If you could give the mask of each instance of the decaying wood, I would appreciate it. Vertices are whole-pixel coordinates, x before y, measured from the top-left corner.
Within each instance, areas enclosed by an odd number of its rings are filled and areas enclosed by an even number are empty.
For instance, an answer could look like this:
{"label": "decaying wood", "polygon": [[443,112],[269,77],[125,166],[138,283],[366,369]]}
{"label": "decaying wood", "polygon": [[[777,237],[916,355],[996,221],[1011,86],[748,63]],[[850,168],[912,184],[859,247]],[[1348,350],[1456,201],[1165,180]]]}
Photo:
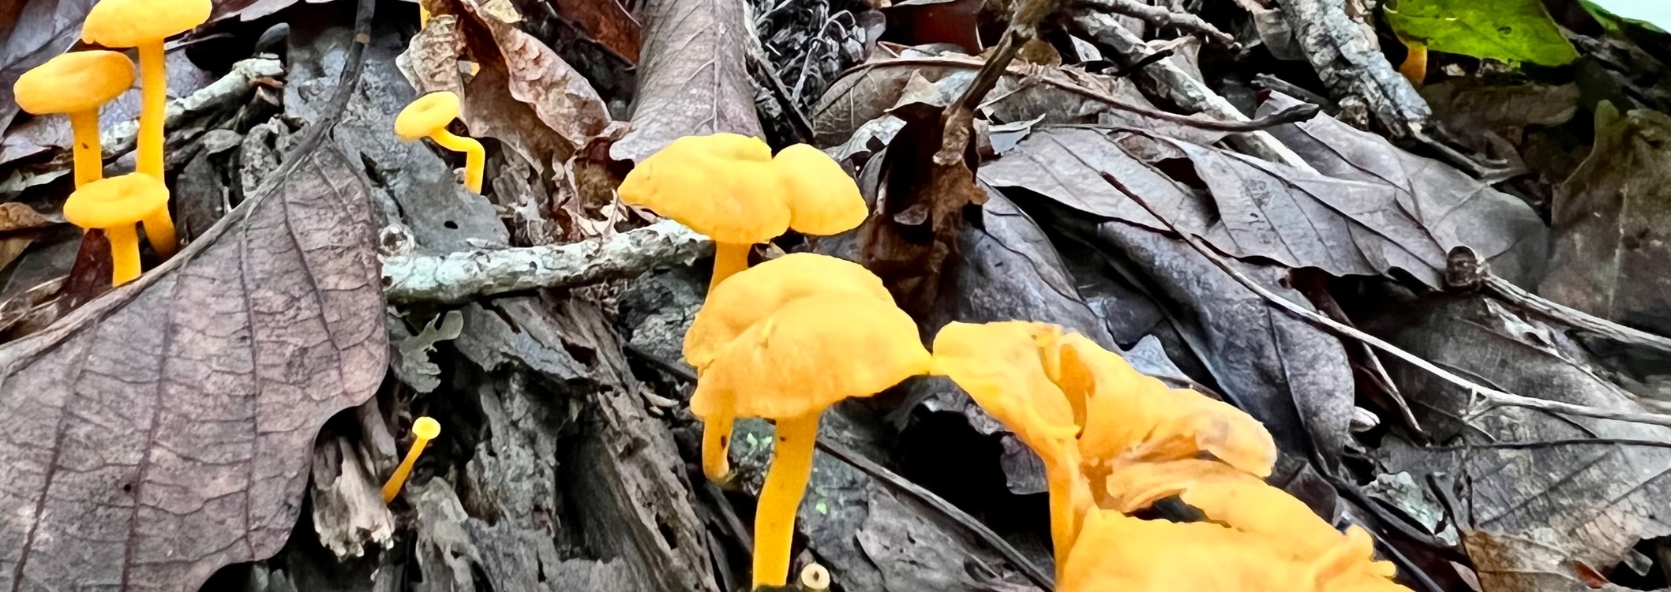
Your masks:
{"label": "decaying wood", "polygon": [[439,255],[395,255],[384,259],[383,270],[386,296],[390,302],[462,302],[472,298],[540,288],[576,286],[613,278],[632,277],[659,265],[687,264],[712,252],[712,243],[705,237],[669,219],[646,227],[632,230],[599,240],[551,246],[463,251]]}
{"label": "decaying wood", "polygon": [[[1153,61],[1140,70],[1143,80],[1152,91],[1180,107],[1228,121],[1249,122],[1248,118],[1204,83],[1166,60]],[[1155,53],[1142,39],[1119,24],[1113,15],[1094,11],[1075,13],[1069,22],[1076,32],[1111,50],[1129,64],[1145,60]],[[1263,130],[1238,134],[1227,138],[1237,149],[1254,156],[1310,172],[1317,172],[1289,148]]]}
{"label": "decaying wood", "polygon": [[369,547],[386,548],[393,544],[394,520],[381,496],[381,484],[366,462],[358,445],[347,437],[326,435],[316,441],[313,456],[311,497],[313,525],[322,546],[341,559],[362,557]]}
{"label": "decaying wood", "polygon": [[1162,6],[1153,5],[1133,0],[1081,0],[1080,4],[1085,7],[1120,15],[1134,17],[1156,27],[1174,27],[1188,31],[1202,34],[1223,45],[1235,44],[1235,38],[1195,15],[1187,12],[1175,12]]}

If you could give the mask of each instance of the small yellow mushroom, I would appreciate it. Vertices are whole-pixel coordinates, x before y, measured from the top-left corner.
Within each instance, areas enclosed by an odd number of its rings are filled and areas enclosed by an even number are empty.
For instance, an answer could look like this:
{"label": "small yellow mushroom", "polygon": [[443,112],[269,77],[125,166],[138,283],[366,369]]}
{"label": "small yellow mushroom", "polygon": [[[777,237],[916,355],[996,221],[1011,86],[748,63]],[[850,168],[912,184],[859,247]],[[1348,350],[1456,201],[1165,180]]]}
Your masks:
{"label": "small yellow mushroom", "polygon": [[[773,459],[760,494],[755,519],[754,587],[784,587],[789,575],[791,545],[796,514],[810,478],[819,422],[824,408],[849,397],[869,397],[915,375],[926,374],[932,359],[921,343],[915,322],[891,303],[841,294],[823,294],[796,300],[754,324],[720,350],[701,377],[690,403],[692,412],[705,421],[715,417],[758,417],[776,420],[776,434]],[[736,276],[730,281],[749,282],[747,273]]]}
{"label": "small yellow mushroom", "polygon": [[466,153],[466,160],[464,184],[472,192],[481,194],[485,165],[485,150],[480,142],[471,138],[457,136],[447,131],[447,126],[459,116],[461,106],[459,97],[451,91],[440,91],[425,95],[407,106],[397,117],[395,124],[395,133],[405,141],[412,142],[428,137],[446,149]]}
{"label": "small yellow mushroom", "polygon": [[167,187],[158,179],[138,172],[91,182],[76,189],[65,203],[63,213],[66,220],[82,228],[103,230],[110,244],[113,273],[112,286],[120,286],[140,276],[141,266],[136,224],[149,219],[159,210],[166,211],[169,195]]}
{"label": "small yellow mushroom", "polygon": [[95,50],[62,54],[21,75],[14,86],[15,99],[21,109],[32,114],[65,114],[69,117],[74,138],[73,154],[76,187],[83,186],[101,178],[103,165],[99,126],[99,111],[102,105],[116,98],[132,87],[134,65],[125,55],[109,51]]}
{"label": "small yellow mushroom", "polygon": [[[164,165],[164,125],[167,97],[166,57],[163,43],[168,37],[191,30],[207,21],[212,11],[212,0],[100,0],[87,14],[82,33],[82,41],[111,48],[137,48],[142,79],[142,104],[137,142],[137,171],[162,180]],[[145,229],[153,238],[153,247],[164,254],[173,252],[173,244],[165,248],[158,244],[149,224]]]}
{"label": "small yellow mushroom", "polygon": [[392,502],[402,489],[413,467],[428,443],[440,435],[441,428],[440,423],[431,417],[418,417],[411,428],[414,440],[406,456],[382,488],[383,499],[386,504]]}

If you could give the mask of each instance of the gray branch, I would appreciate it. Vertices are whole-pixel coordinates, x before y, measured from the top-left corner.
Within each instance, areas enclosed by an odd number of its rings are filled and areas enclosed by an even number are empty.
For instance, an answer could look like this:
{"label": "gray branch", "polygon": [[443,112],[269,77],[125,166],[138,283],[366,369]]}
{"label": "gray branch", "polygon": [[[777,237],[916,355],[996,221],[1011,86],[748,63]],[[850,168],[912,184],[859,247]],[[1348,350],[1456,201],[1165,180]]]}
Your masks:
{"label": "gray branch", "polygon": [[1181,12],[1175,12],[1163,7],[1145,4],[1136,0],[1081,0],[1082,4],[1094,9],[1132,17],[1142,20],[1156,27],[1173,27],[1203,34],[1224,45],[1231,45],[1235,43],[1235,38],[1193,14]]}
{"label": "gray branch", "polygon": [[670,220],[663,221],[606,238],[569,244],[521,248],[490,249],[456,252],[444,255],[394,255],[383,259],[383,276],[387,300],[392,303],[421,302],[462,302],[477,297],[541,288],[578,286],[606,280],[636,276],[659,266],[689,263],[712,252],[712,243],[708,238]]}

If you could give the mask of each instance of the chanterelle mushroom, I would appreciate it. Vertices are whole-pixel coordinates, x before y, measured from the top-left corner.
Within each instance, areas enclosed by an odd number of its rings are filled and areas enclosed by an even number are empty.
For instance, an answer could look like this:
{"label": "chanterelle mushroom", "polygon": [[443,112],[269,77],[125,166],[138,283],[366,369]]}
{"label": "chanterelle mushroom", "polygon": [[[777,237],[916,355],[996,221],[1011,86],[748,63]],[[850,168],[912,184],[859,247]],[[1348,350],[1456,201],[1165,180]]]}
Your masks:
{"label": "chanterelle mushroom", "polygon": [[411,103],[397,116],[395,123],[395,133],[405,141],[412,142],[428,137],[446,149],[466,153],[466,160],[464,184],[471,191],[479,194],[482,190],[485,165],[485,150],[479,141],[450,133],[446,128],[459,115],[461,106],[460,99],[455,93],[448,91],[439,91],[424,95]]}
{"label": "chanterelle mushroom", "polygon": [[790,146],[774,158],[768,145],[755,138],[728,133],[681,137],[638,164],[617,189],[624,202],[653,210],[715,240],[716,253],[710,290],[732,275],[747,268],[750,246],[779,236],[791,228],[811,236],[833,234],[852,229],[862,222],[868,210],[854,183],[829,157],[809,146]]}
{"label": "chanterelle mushroom", "polygon": [[212,11],[212,0],[100,0],[87,14],[82,33],[82,41],[112,48],[134,48],[138,50],[142,84],[142,104],[137,142],[137,171],[163,180],[164,146],[163,140],[167,93],[166,58],[164,50],[164,39],[191,30],[207,21]]}
{"label": "chanterelle mushroom", "polygon": [[[716,417],[762,417],[777,421],[774,457],[760,495],[755,522],[754,586],[783,586],[787,580],[794,519],[810,475],[819,420],[824,408],[847,397],[868,397],[913,376],[927,373],[932,360],[920,342],[915,321],[891,303],[844,294],[822,294],[794,300],[754,324],[719,350],[701,376],[691,402],[692,412],[705,420]],[[732,282],[747,282],[747,274],[732,277]]]}
{"label": "chanterelle mushroom", "polygon": [[119,286],[140,276],[141,266],[136,225],[159,209],[166,209],[169,196],[168,188],[159,180],[139,172],[95,181],[78,188],[64,204],[63,213],[66,220],[82,228],[103,230],[110,244],[113,270],[112,286]]}
{"label": "chanterelle mushroom", "polygon": [[69,117],[75,142],[73,150],[76,187],[82,186],[102,178],[102,153],[99,128],[99,110],[102,105],[116,98],[131,87],[134,75],[132,62],[124,55],[109,51],[95,50],[62,54],[21,75],[14,86],[15,99],[21,109],[32,114],[65,114]]}
{"label": "chanterelle mushroom", "polygon": [[[734,340],[750,327],[795,300],[822,294],[845,294],[858,298],[868,298],[892,305],[893,301],[880,279],[858,264],[837,258],[812,253],[796,253],[763,263],[741,273],[748,276],[747,280],[720,284],[711,291],[685,337],[683,350],[686,361],[702,374],[726,344]],[[703,472],[711,481],[722,482],[729,476],[728,447],[734,418],[723,413],[717,413],[703,420]]]}

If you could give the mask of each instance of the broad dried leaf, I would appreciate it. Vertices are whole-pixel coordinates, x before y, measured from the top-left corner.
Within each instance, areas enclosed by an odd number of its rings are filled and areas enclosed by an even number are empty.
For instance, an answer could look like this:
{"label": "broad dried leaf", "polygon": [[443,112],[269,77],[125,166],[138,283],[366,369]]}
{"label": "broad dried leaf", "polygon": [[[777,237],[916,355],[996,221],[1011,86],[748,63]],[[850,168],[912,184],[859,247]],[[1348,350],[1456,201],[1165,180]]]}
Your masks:
{"label": "broad dried leaf", "polygon": [[0,39],[5,40],[0,46],[0,131],[6,130],[19,111],[12,88],[19,76],[73,46],[79,40],[82,23],[95,0],[12,0],[0,9]]}
{"label": "broad dried leaf", "polygon": [[1593,574],[1580,574],[1571,563],[1571,551],[1559,545],[1529,537],[1505,535],[1477,531],[1465,534],[1464,541],[1469,556],[1476,564],[1481,589],[1494,592],[1629,592],[1630,588],[1603,582],[1595,582]]}
{"label": "broad dried leaf", "polygon": [[636,19],[616,0],[556,0],[556,9],[558,14],[575,22],[595,41],[630,64],[636,64],[639,58],[643,31]]}
{"label": "broad dried leaf", "polygon": [[[1398,218],[1413,220],[1431,240],[1445,248],[1466,244],[1491,263],[1494,273],[1518,283],[1540,276],[1549,232],[1537,214],[1521,200],[1496,190],[1449,165],[1399,149],[1383,137],[1356,129],[1330,117],[1318,116],[1304,122],[1279,126],[1268,130],[1320,172],[1331,177],[1388,186],[1393,190],[1396,207],[1386,211],[1384,221],[1370,226],[1390,235],[1392,228],[1406,226]],[[1273,92],[1256,114],[1264,116],[1302,104],[1291,97]]]}
{"label": "broad dried leaf", "polygon": [[[0,203],[0,233],[11,233],[44,228],[54,223],[24,204],[17,202]],[[5,266],[1,263],[0,268]]]}
{"label": "broad dried leaf", "polygon": [[81,309],[45,332],[0,348],[0,407],[12,423],[0,446],[0,573],[19,590],[115,588],[122,590],[190,592],[223,565],[268,557],[279,550],[295,525],[315,432],[331,415],[369,399],[383,377],[387,348],[367,189],[352,166],[330,147],[308,153],[281,182],[247,201],[211,234],[141,280]]}
{"label": "broad dried leaf", "polygon": [[[542,42],[517,28],[520,17],[508,4],[494,1],[462,0],[459,4],[490,32],[497,53],[507,72],[507,82],[511,97],[530,106],[542,122],[569,143],[572,151],[585,145],[588,140],[603,130],[612,120],[603,101],[589,81]],[[482,61],[491,61],[491,54],[478,45],[473,47],[473,56]],[[466,29],[466,36],[473,42],[480,41]]]}
{"label": "broad dried leaf", "polygon": [[1622,115],[1608,103],[1596,109],[1596,142],[1589,156],[1556,192],[1551,216],[1557,235],[1550,273],[1538,289],[1544,296],[1590,313],[1664,335],[1671,335],[1671,146],[1671,116],[1652,110],[1635,110]]}
{"label": "broad dried leaf", "polygon": [[[1389,368],[1431,438],[1454,447],[1428,450],[1389,438],[1378,453],[1390,472],[1408,471],[1420,483],[1431,473],[1447,488],[1453,482],[1462,515],[1451,518],[1475,531],[1488,533],[1516,551],[1472,556],[1482,579],[1513,576],[1530,560],[1553,573],[1576,579],[1580,564],[1603,569],[1619,563],[1641,539],[1671,535],[1664,502],[1671,497],[1671,449],[1613,443],[1613,439],[1671,442],[1671,428],[1628,422],[1556,415],[1523,408],[1497,408],[1463,422],[1471,401],[1470,394],[1423,371],[1388,358]],[[1507,391],[1544,400],[1638,413],[1656,409],[1593,373],[1596,361],[1588,352],[1544,324],[1521,317],[1487,298],[1415,300],[1405,296],[1376,297],[1373,293],[1361,305],[1371,311],[1413,311],[1409,314],[1362,315],[1364,327],[1423,359]],[[1557,565],[1536,557],[1552,549],[1562,555]],[[1574,441],[1543,445],[1498,447],[1493,444]],[[1470,550],[1478,542],[1470,533]]]}
{"label": "broad dried leaf", "polygon": [[678,137],[726,132],[759,137],[763,134],[754,105],[754,87],[745,63],[749,33],[744,18],[743,0],[651,0],[644,10],[648,24],[640,65],[640,76],[632,117],[633,130],[609,149],[612,159],[640,161]]}

